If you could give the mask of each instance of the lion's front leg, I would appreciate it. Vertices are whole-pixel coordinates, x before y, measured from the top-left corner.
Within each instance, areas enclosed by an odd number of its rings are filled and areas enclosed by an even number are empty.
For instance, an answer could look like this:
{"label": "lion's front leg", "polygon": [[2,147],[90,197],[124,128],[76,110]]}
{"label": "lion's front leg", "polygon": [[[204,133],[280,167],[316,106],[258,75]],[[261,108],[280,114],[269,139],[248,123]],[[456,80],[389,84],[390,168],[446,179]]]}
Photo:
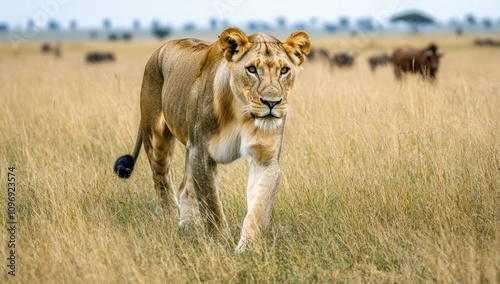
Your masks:
{"label": "lion's front leg", "polygon": [[195,147],[191,147],[188,149],[189,163],[192,173],[192,180],[196,194],[201,217],[209,233],[216,235],[222,235],[226,230],[226,220],[223,211],[222,205],[216,185],[217,173],[216,162],[207,155],[206,152],[201,149]]}
{"label": "lion's front leg", "polygon": [[270,161],[270,164],[260,164],[253,159],[251,164],[249,178],[247,188],[247,205],[248,211],[243,223],[240,240],[235,252],[241,252],[245,250],[249,242],[260,237],[262,232],[267,228],[270,222],[272,212],[275,202],[278,190],[281,174],[280,168],[277,160]]}

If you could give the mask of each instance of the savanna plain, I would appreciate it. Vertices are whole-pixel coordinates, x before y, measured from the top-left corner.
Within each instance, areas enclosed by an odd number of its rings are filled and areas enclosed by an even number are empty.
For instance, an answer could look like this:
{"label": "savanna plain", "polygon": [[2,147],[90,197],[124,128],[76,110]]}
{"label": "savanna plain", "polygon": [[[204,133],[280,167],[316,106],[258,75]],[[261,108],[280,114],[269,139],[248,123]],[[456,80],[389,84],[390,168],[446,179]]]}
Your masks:
{"label": "savanna plain", "polygon": [[[363,42],[347,37],[312,37],[313,45],[335,51],[346,45],[358,44],[356,64],[349,69],[333,68],[323,62],[305,62],[289,100],[292,108],[287,120],[281,157],[282,179],[270,227],[256,248],[242,254],[233,253],[246,211],[245,191],[249,160],[245,159],[219,167],[219,188],[231,236],[222,240],[213,240],[202,230],[179,230],[176,221],[157,208],[147,156],[142,151],[131,178],[122,181],[112,171],[116,157],[132,151],[139,121],[139,94],[144,66],[151,53],[161,45],[161,41],[61,43],[61,58],[40,52],[40,43],[24,44],[15,52],[8,43],[0,45],[0,200],[3,213],[7,212],[8,167],[15,167],[17,223],[16,242],[16,276],[7,275],[8,239],[6,214],[1,215],[0,252],[2,263],[1,283],[262,283],[500,283],[500,49],[473,46],[473,36],[378,36]],[[395,80],[391,67],[382,67],[371,73],[366,60],[369,55],[390,51],[399,44],[408,43],[423,47],[433,40],[444,54],[435,84],[412,75],[401,82]],[[85,52],[94,50],[113,51],[117,61],[99,64],[85,64]],[[184,163],[184,148],[178,143],[173,166],[174,183],[180,185]]]}

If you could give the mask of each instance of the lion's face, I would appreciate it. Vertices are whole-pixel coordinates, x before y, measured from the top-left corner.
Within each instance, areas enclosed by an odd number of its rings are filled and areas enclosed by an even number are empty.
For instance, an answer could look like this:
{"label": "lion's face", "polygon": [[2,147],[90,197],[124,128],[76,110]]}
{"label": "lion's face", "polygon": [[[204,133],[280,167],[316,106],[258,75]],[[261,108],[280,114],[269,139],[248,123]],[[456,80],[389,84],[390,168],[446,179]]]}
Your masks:
{"label": "lion's face", "polygon": [[230,83],[232,91],[243,104],[242,112],[249,113],[254,120],[254,126],[264,130],[273,130],[281,127],[288,107],[288,96],[292,88],[295,78],[295,74],[300,70],[300,66],[303,62],[310,49],[310,38],[305,32],[296,32],[283,44],[275,38],[265,34],[255,34],[248,37],[238,29],[232,28],[222,32],[219,41],[224,52],[231,75]]}
{"label": "lion's face", "polygon": [[[249,112],[255,120],[255,125],[260,128],[265,129],[275,129],[282,125],[283,117],[286,113],[288,103],[287,98],[293,85],[296,73],[298,68],[288,59],[286,53],[274,44],[266,43],[255,43],[254,45],[242,59],[235,63],[229,63],[231,74],[231,85],[233,93],[237,94],[239,99],[243,101],[246,106],[244,111]],[[268,53],[266,56],[266,49]]]}

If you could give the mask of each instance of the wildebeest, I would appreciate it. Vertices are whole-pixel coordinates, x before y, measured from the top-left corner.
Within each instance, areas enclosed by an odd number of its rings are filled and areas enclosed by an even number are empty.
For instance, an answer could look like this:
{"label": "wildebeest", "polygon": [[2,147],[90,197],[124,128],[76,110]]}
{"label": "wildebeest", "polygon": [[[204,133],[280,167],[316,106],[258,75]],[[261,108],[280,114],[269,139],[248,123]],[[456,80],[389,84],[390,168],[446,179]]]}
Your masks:
{"label": "wildebeest", "polygon": [[310,52],[308,55],[308,59],[309,61],[324,60],[329,61],[329,54],[327,50],[323,48],[311,48]]}
{"label": "wildebeest", "polygon": [[61,56],[60,43],[52,44],[51,44],[47,42],[41,44],[41,52],[47,54],[53,53],[56,56],[54,57],[59,57]]}
{"label": "wildebeest", "polygon": [[347,54],[348,53],[340,52],[342,53],[337,53],[333,55],[333,56],[330,60],[331,65],[334,65],[340,67],[349,67],[353,65],[354,64],[355,56]]}
{"label": "wildebeest", "polygon": [[109,52],[89,52],[86,56],[86,62],[89,63],[98,63],[102,62],[109,61],[111,62],[115,60],[115,57],[113,53]]}
{"label": "wildebeest", "polygon": [[425,78],[429,78],[434,80],[437,72],[438,71],[439,61],[443,54],[438,53],[436,44],[432,43],[426,47],[420,49],[409,46],[402,46],[395,49],[392,56],[392,63],[393,61],[395,75],[397,79],[402,79],[402,73],[412,72],[413,73],[420,73]]}
{"label": "wildebeest", "polygon": [[42,53],[50,53],[52,51],[52,47],[51,47],[50,43],[45,43],[47,42],[43,43],[42,42],[41,49]]}
{"label": "wildebeest", "polygon": [[387,54],[386,53],[379,55],[375,55],[368,58],[368,62],[372,71],[375,71],[378,65],[379,66],[386,66],[390,64],[391,64],[392,61],[390,56]]}

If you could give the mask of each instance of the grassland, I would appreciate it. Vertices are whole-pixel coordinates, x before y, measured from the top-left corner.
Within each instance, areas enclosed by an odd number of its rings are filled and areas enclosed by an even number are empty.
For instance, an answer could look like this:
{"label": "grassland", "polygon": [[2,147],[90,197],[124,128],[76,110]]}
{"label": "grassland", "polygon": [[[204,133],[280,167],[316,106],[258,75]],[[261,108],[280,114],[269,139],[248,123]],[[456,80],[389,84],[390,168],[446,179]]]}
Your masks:
{"label": "grassland", "polygon": [[[258,250],[237,256],[233,251],[245,213],[245,190],[248,159],[220,167],[220,190],[232,238],[214,242],[203,231],[181,232],[175,222],[156,210],[155,199],[150,170],[144,152],[140,157],[133,175],[128,181],[119,180],[111,170],[115,158],[132,150],[139,118],[139,91],[145,61],[161,42],[103,43],[63,43],[61,58],[40,54],[38,44],[24,45],[16,54],[6,45],[0,46],[0,199],[2,211],[7,212],[7,167],[15,165],[17,218],[16,251],[18,257],[15,277],[7,276],[7,216],[1,215],[0,254],[3,258],[1,283],[176,283],[199,282],[226,283],[254,282],[303,283],[347,282],[402,283],[500,283],[500,49],[472,47],[472,37],[376,37],[363,44],[355,67],[346,70],[332,69],[320,62],[306,63],[296,83],[291,100],[293,108],[287,122],[281,160],[283,176],[271,226]],[[386,51],[403,42],[425,45],[433,39],[446,53],[435,85],[413,76],[401,83],[395,80],[389,67],[371,73],[365,60],[368,55]],[[115,50],[118,59],[114,64],[85,65],[84,52],[95,50]],[[313,38],[313,43],[333,50],[351,44],[349,38]],[[184,155],[179,143],[174,161],[174,182],[180,184]]]}

